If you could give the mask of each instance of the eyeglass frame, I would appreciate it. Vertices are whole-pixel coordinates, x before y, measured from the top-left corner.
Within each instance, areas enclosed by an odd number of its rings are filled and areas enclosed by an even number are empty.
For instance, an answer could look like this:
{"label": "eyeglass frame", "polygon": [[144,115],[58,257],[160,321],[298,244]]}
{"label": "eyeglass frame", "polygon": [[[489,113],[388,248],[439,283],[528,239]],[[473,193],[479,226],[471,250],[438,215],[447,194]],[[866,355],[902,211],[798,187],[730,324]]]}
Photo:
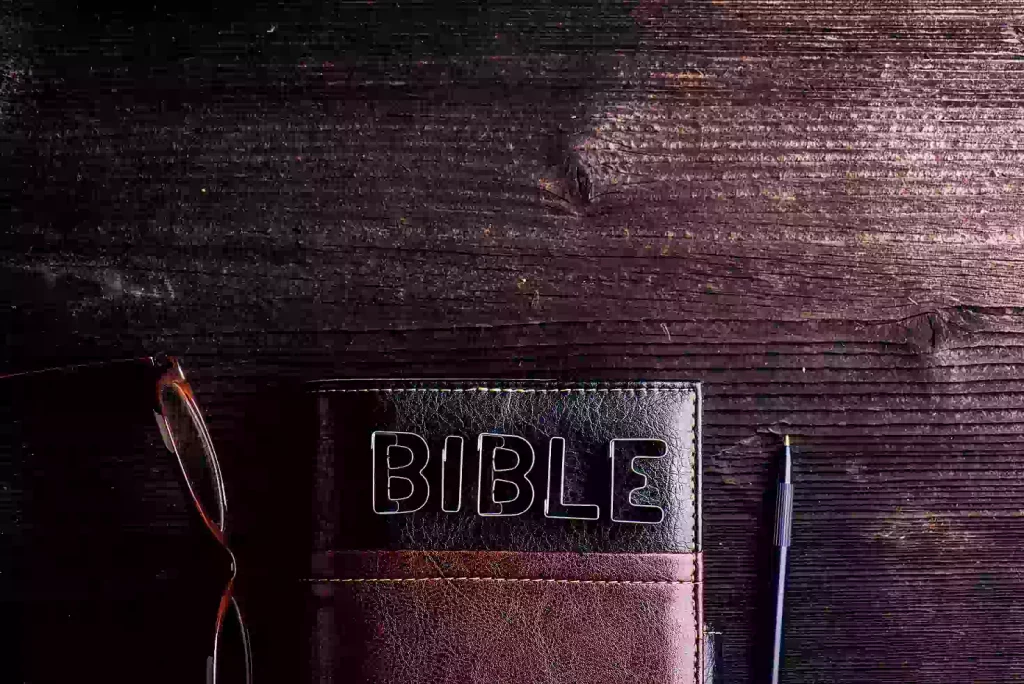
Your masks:
{"label": "eyeglass frame", "polygon": [[[208,660],[207,684],[217,684],[217,657],[221,633],[228,610],[234,608],[242,638],[245,662],[245,684],[252,684],[252,662],[250,641],[241,611],[234,595],[234,584],[237,574],[236,557],[227,544],[226,529],[227,501],[223,477],[210,434],[180,363],[176,357],[157,355],[92,362],[7,373],[0,373],[0,381],[7,381],[53,373],[72,372],[104,367],[141,363],[158,370],[162,367],[165,369],[156,382],[156,394],[153,412],[164,445],[177,459],[193,504],[203,521],[230,558],[231,576],[219,602],[215,626],[213,654]],[[163,392],[170,387],[186,407],[199,435],[213,472],[213,478],[217,492],[220,524],[214,522],[196,494],[194,485],[175,443],[165,412]]]}
{"label": "eyeglass frame", "polygon": [[[223,477],[210,434],[181,365],[176,357],[166,357],[167,368],[157,381],[155,419],[165,446],[177,459],[190,496],[196,509],[204,523],[230,558],[231,575],[220,600],[216,617],[212,661],[208,663],[207,679],[209,684],[217,684],[219,643],[225,619],[229,610],[233,608],[240,628],[245,660],[245,683],[252,684],[252,659],[249,638],[242,614],[234,594],[234,585],[237,574],[236,557],[228,545],[226,531],[227,499]],[[218,501],[218,522],[213,519],[200,499],[179,450],[168,419],[164,393],[168,389],[174,392],[185,407],[197,431],[210,466]],[[151,357],[150,361],[156,364],[159,360]]]}

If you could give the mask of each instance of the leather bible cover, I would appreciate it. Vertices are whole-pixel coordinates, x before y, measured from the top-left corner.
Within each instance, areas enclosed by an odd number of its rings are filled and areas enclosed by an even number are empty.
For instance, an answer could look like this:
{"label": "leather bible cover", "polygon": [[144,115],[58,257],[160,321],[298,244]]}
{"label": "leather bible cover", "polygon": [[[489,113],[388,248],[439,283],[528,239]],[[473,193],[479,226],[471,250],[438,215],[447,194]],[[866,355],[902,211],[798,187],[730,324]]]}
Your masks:
{"label": "leather bible cover", "polygon": [[318,413],[319,441],[314,474],[314,555],[307,581],[312,610],[312,680],[406,684],[492,682],[694,683],[703,680],[700,527],[700,390],[696,383],[558,383],[542,381],[332,381],[311,385]]}

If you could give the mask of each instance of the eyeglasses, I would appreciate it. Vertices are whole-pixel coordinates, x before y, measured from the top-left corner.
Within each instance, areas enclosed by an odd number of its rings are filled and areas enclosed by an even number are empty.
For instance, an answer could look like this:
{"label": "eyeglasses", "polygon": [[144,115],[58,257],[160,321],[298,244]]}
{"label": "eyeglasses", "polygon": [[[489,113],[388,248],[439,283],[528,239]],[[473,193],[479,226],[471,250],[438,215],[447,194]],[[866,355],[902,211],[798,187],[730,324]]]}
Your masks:
{"label": "eyeglasses", "polygon": [[251,683],[251,653],[248,635],[234,592],[236,569],[235,557],[227,543],[225,526],[227,505],[223,478],[210,434],[181,367],[176,359],[169,357],[169,367],[157,382],[157,399],[159,411],[154,414],[165,445],[177,458],[194,505],[203,521],[231,559],[231,576],[221,598],[216,617],[213,650],[207,661],[207,684]]}

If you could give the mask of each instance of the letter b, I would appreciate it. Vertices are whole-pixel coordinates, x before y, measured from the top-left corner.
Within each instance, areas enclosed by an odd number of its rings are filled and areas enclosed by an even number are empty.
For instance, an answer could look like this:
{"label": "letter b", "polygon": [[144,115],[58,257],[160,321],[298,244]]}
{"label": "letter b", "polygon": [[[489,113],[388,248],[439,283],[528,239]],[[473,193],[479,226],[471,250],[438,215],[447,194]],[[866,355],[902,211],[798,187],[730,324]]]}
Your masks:
{"label": "letter b", "polygon": [[423,508],[429,497],[429,483],[424,474],[429,458],[429,449],[425,440],[418,433],[377,431],[371,435],[372,464],[373,468],[372,498],[374,511],[381,515],[411,513]]}
{"label": "letter b", "polygon": [[535,494],[533,485],[527,477],[533,467],[535,459],[533,448],[522,436],[484,433],[478,436],[479,467],[478,490],[478,513],[482,516],[517,516],[527,511],[533,503]]}

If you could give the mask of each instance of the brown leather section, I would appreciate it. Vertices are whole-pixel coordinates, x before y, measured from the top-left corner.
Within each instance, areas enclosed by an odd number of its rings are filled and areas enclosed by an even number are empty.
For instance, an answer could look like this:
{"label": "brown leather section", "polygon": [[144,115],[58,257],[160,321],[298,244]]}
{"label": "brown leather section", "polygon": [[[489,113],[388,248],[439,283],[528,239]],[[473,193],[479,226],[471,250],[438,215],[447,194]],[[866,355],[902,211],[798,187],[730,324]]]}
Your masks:
{"label": "brown leather section", "polygon": [[[335,572],[372,566],[378,570],[361,576],[310,579],[316,615],[314,681],[334,681],[414,684],[500,682],[695,684],[698,680],[698,638],[699,554],[594,554],[489,552],[455,553],[410,552],[335,555]],[[438,572],[436,562],[448,562],[450,572]]]}
{"label": "brown leather section", "polygon": [[695,570],[695,553],[627,554],[602,553],[590,554],[559,552],[533,552],[409,551],[377,551],[355,552],[345,551],[322,554],[314,559],[314,574],[318,579],[371,577],[383,578],[478,577],[640,581],[661,581],[694,580]]}

